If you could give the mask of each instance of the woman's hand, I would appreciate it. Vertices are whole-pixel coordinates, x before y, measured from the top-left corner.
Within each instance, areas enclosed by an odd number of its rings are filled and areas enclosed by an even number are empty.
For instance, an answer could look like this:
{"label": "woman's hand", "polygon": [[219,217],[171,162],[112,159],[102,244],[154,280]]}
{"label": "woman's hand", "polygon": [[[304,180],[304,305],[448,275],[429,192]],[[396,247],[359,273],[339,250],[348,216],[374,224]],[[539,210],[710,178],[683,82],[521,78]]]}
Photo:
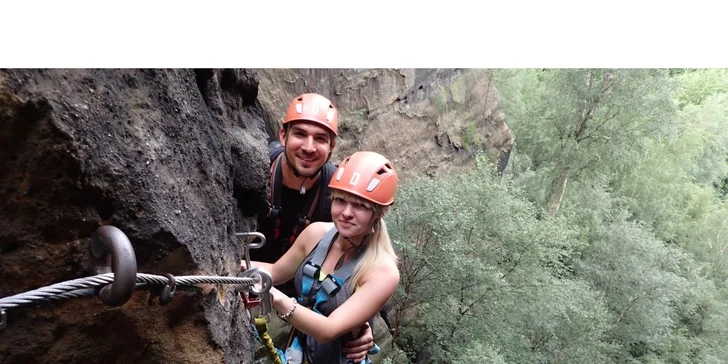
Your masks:
{"label": "woman's hand", "polygon": [[272,303],[273,307],[280,316],[290,311],[293,307],[293,300],[289,297],[276,288],[273,285],[270,289],[269,293],[272,298]]}

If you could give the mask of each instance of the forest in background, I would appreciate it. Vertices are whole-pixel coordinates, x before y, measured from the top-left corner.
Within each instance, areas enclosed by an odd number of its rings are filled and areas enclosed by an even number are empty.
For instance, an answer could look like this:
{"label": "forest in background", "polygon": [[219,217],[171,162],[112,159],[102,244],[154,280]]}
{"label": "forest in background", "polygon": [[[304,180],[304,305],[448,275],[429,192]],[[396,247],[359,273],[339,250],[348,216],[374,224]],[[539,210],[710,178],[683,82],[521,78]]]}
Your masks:
{"label": "forest in background", "polygon": [[728,363],[727,249],[728,245],[728,71],[724,69],[499,69],[488,73],[500,94],[502,109],[515,141],[508,168],[500,176],[485,156],[479,157],[475,167],[465,174],[422,177],[403,184],[387,223],[400,260],[401,284],[393,301],[394,343],[399,347],[384,362],[495,363]]}

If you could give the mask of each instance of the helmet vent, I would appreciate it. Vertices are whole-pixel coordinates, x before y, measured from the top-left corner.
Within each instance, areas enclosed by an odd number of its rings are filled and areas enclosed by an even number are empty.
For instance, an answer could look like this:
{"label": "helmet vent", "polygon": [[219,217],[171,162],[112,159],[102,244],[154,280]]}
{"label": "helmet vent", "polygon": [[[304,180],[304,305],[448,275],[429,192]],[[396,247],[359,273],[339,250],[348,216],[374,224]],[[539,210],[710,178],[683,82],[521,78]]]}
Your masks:
{"label": "helmet vent", "polygon": [[344,171],[344,168],[339,168],[339,169],[336,175],[336,180],[339,181],[341,180],[342,175]]}
{"label": "helmet vent", "polygon": [[380,182],[380,180],[376,179],[372,179],[369,184],[366,191],[371,192],[377,187]]}

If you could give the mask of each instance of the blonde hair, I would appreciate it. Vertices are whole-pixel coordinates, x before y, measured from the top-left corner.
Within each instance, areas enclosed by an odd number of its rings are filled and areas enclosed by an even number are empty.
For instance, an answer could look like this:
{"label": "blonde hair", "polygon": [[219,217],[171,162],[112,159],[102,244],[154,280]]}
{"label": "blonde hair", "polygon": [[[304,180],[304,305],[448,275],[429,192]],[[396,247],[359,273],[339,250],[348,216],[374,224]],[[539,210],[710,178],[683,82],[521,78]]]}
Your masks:
{"label": "blonde hair", "polygon": [[398,258],[393,248],[384,219],[389,210],[389,206],[378,205],[347,192],[332,189],[331,199],[337,198],[341,198],[346,201],[360,203],[365,205],[373,210],[372,225],[373,231],[367,235],[363,253],[352,274],[349,286],[352,293],[360,284],[364,277],[372,271],[378,259],[385,257],[389,257],[396,265]]}

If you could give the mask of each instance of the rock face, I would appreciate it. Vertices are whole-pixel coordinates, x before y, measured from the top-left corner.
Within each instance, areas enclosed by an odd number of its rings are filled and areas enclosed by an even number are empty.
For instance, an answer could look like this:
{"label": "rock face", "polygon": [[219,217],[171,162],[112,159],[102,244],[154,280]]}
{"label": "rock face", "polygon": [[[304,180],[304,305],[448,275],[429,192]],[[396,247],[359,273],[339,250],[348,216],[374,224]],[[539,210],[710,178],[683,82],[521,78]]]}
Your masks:
{"label": "rock face", "polygon": [[484,150],[494,161],[498,161],[501,171],[506,167],[513,139],[500,111],[499,94],[490,82],[491,78],[487,70],[469,69],[465,70],[447,69],[264,69],[257,71],[260,84],[259,99],[270,136],[276,137],[288,104],[293,97],[305,92],[316,92],[330,98],[340,112],[340,135],[332,159],[337,162],[357,150],[366,149],[380,152],[391,159],[403,178],[425,173],[431,174],[454,171],[471,165],[476,150]]}
{"label": "rock face", "polygon": [[[0,278],[0,298],[83,276],[89,237],[98,226],[109,224],[118,227],[128,236],[135,250],[139,272],[154,274],[236,276],[242,252],[233,232],[250,231],[255,221],[250,217],[266,206],[267,170],[266,138],[261,111],[255,104],[259,85],[250,71],[191,70],[0,70]],[[94,296],[7,310],[7,327],[0,335],[0,363],[169,363],[252,363],[254,343],[231,286],[219,285],[209,293],[176,294],[169,305],[161,306],[145,291],[139,291],[122,307],[109,307]]]}

